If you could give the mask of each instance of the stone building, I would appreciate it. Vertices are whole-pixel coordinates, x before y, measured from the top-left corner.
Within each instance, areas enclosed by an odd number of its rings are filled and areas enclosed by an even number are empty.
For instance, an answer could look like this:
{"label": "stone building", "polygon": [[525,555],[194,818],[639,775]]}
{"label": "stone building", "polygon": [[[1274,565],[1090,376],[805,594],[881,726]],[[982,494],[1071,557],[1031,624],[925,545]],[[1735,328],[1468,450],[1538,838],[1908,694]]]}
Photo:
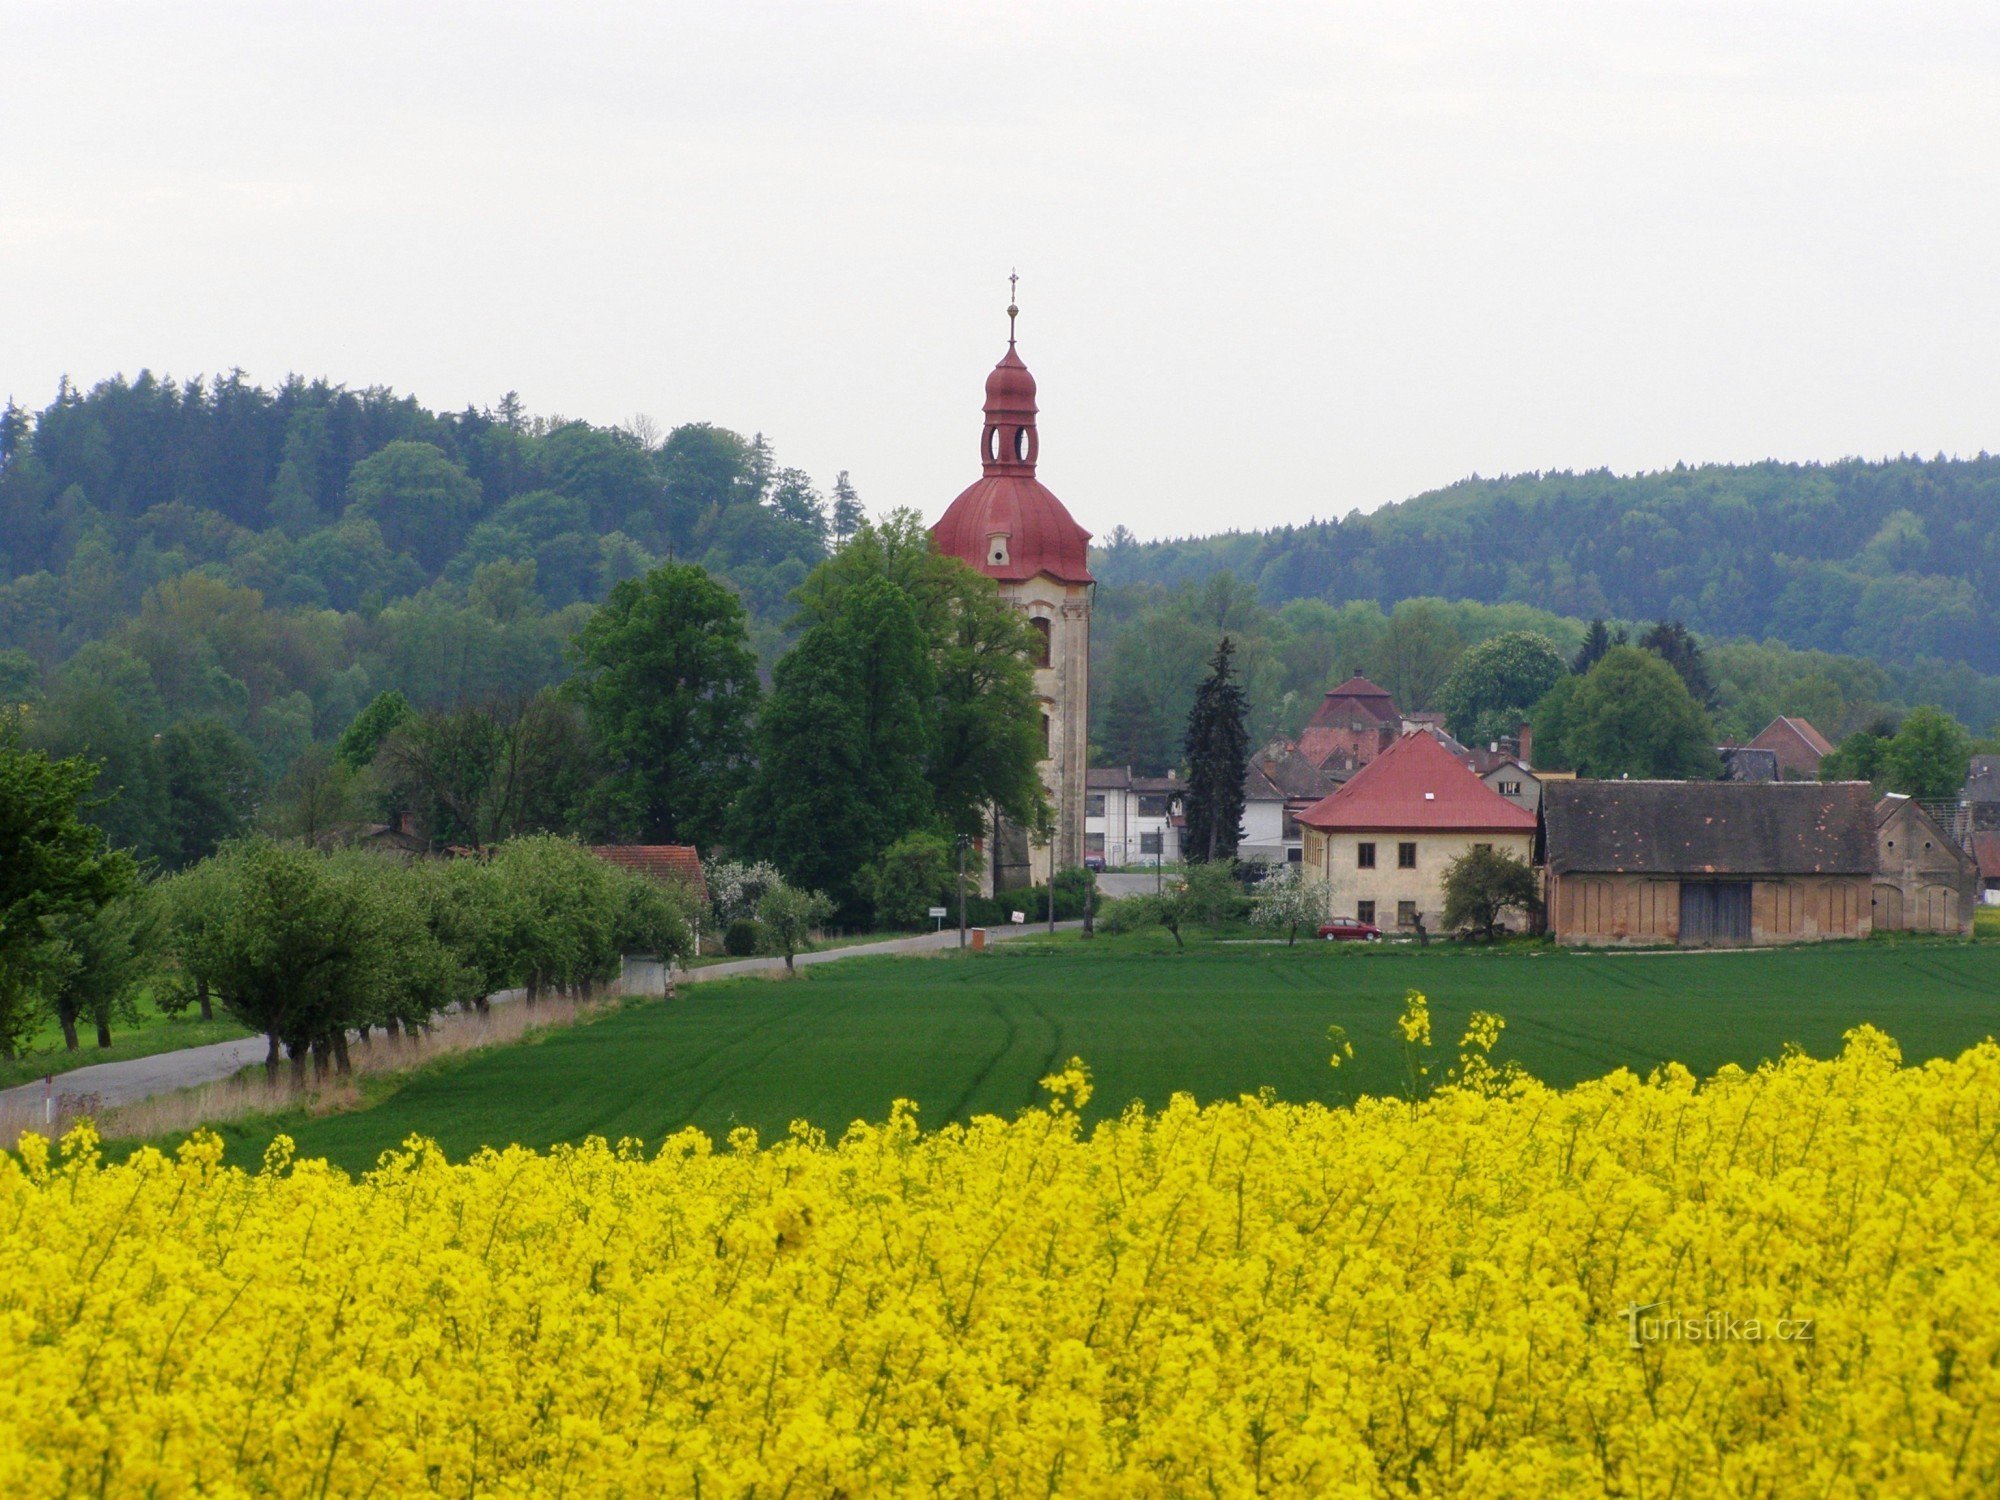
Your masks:
{"label": "stone building", "polygon": [[1961,846],[1921,804],[1904,794],[1891,794],[1878,800],[1875,810],[1877,860],[1871,899],[1873,930],[1934,932],[1970,936],[1981,884],[1979,865],[1973,854]]}
{"label": "stone building", "polygon": [[1330,916],[1354,917],[1390,929],[1413,930],[1420,916],[1434,934],[1441,930],[1444,874],[1451,863],[1476,844],[1485,844],[1527,862],[1532,858],[1537,817],[1496,792],[1428,731],[1415,730],[1392,741],[1338,789],[1297,816],[1303,831],[1303,866],[1330,886]]}
{"label": "stone building", "polygon": [[1812,780],[1817,777],[1821,761],[1834,748],[1810,722],[1799,716],[1779,715],[1748,743],[1748,748],[1771,751],[1775,757],[1778,775],[1782,779]]}
{"label": "stone building", "polygon": [[958,496],[931,530],[936,545],[994,580],[1002,597],[1026,617],[1038,636],[1034,679],[1040,707],[1041,774],[1055,814],[1053,843],[1037,843],[996,815],[986,846],[982,886],[999,891],[1046,880],[1052,870],[1080,865],[1083,859],[1088,707],[1089,634],[1094,581],[1087,564],[1089,536],[1038,476],[1037,384],[1017,353],[1013,329],[1018,308],[1009,305],[1010,333],[1007,352],[987,378],[981,444],[982,477]]}
{"label": "stone building", "polygon": [[1872,791],[1866,783],[1765,783],[1550,780],[1543,788],[1542,831],[1548,922],[1558,943],[1604,945],[1755,945],[1863,937],[1872,930],[1871,889],[1877,863]]}

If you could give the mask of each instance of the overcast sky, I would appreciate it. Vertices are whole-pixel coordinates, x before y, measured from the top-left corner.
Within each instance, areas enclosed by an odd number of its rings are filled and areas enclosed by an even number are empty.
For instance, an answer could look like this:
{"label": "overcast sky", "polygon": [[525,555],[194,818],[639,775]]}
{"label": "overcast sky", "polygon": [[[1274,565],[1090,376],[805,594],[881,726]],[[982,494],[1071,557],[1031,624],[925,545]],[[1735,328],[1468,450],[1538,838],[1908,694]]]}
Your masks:
{"label": "overcast sky", "polygon": [[1100,536],[1121,521],[1143,536],[1199,533],[1364,510],[1470,474],[2000,447],[2000,6],[1086,3],[318,4],[0,3],[0,395],[41,406],[65,372],[81,384],[147,367],[181,377],[238,366],[267,383],[293,371],[411,392],[435,407],[491,404],[514,387],[532,410],[604,422],[709,420],[771,437],[780,458],[826,481],[846,467],[873,510],[911,504],[933,517],[976,473],[982,377],[1004,348],[1007,271],[1020,269],[1021,351],[1041,383],[1043,477]]}

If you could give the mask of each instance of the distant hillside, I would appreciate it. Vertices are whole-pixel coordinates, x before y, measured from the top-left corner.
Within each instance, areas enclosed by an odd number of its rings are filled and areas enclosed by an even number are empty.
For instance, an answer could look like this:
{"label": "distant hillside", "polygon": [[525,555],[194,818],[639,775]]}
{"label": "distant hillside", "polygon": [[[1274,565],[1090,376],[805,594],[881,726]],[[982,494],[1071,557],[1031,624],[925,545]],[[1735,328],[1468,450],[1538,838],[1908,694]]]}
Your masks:
{"label": "distant hillside", "polygon": [[1908,665],[1933,660],[2000,671],[1993,602],[2000,597],[2000,457],[1706,467],[1623,477],[1600,471],[1472,479],[1343,521],[1144,544],[1119,527],[1095,559],[1100,578],[1113,587],[1198,581],[1225,569],[1254,585],[1269,606],[1298,599],[1395,601],[1428,596],[1494,603],[1524,603],[1575,618],[1680,619],[1706,636],[1766,640]]}

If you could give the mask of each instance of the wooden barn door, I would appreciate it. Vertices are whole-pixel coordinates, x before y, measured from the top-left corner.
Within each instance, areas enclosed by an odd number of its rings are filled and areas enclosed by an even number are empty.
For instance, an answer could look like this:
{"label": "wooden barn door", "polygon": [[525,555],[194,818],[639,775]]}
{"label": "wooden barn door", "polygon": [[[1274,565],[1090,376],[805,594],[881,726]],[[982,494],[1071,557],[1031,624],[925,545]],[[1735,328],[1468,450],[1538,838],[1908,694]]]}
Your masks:
{"label": "wooden barn door", "polygon": [[1876,882],[1873,887],[1873,928],[1877,931],[1900,931],[1905,926],[1904,897],[1901,887],[1887,882]]}
{"label": "wooden barn door", "polygon": [[1682,882],[1680,890],[1680,943],[1690,945],[1748,942],[1751,936],[1751,888],[1748,882]]}

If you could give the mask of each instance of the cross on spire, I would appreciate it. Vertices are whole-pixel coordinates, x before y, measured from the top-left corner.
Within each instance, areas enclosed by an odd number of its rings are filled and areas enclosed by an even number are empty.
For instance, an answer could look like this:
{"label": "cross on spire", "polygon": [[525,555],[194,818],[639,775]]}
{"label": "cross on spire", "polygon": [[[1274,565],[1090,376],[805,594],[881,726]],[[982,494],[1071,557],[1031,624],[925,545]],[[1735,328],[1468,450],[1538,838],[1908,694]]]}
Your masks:
{"label": "cross on spire", "polygon": [[1007,313],[1009,320],[1009,344],[1011,349],[1015,342],[1015,322],[1018,312],[1016,292],[1018,280],[1017,272],[1010,271],[1010,297]]}

